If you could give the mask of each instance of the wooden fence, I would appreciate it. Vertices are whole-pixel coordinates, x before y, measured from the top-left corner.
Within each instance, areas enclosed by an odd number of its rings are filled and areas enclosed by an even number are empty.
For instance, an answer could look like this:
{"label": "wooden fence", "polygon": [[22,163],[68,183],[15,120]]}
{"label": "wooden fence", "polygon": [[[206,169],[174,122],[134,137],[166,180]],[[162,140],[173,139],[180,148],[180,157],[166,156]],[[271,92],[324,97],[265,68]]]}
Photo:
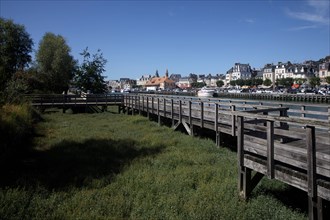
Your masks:
{"label": "wooden fence", "polygon": [[[253,189],[264,176],[281,181],[305,191],[308,193],[310,219],[322,218],[323,212],[323,200],[330,200],[330,107],[326,105],[293,105],[287,106],[280,103],[233,101],[214,99],[200,99],[184,97],[155,96],[151,95],[134,95],[130,94],[124,96],[123,104],[126,108],[126,112],[144,114],[148,117],[156,115],[159,125],[164,119],[171,120],[173,129],[183,126],[189,135],[194,135],[196,126],[209,129],[215,131],[217,146],[221,144],[221,133],[226,133],[237,137],[237,149],[239,173],[238,187],[242,197],[247,198]],[[252,177],[252,171],[257,172]]]}

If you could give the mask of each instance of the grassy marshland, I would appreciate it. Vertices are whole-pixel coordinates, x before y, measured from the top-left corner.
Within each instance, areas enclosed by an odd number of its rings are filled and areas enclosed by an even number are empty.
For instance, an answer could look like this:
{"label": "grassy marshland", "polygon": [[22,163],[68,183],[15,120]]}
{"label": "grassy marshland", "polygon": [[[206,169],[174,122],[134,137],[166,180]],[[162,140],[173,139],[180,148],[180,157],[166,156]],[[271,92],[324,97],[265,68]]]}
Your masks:
{"label": "grassy marshland", "polygon": [[[43,115],[44,120],[37,124],[32,145],[34,149],[24,154],[10,159],[2,160],[0,171],[0,219],[254,219],[305,219],[307,214],[304,207],[293,205],[298,196],[302,196],[303,204],[307,204],[306,195],[278,182],[265,179],[253,192],[252,198],[247,202],[239,200],[237,189],[237,166],[236,153],[224,148],[217,149],[212,140],[194,138],[166,127],[160,127],[154,122],[150,122],[147,118],[108,113],[94,114],[71,114],[53,113]],[[292,200],[294,193],[296,197]]]}

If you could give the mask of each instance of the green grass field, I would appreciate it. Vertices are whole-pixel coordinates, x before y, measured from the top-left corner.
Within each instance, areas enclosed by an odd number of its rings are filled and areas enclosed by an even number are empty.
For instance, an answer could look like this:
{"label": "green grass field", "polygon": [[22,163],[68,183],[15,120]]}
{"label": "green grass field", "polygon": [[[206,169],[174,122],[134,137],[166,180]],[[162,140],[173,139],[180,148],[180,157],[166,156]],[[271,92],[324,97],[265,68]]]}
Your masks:
{"label": "green grass field", "polygon": [[130,116],[106,112],[98,114],[69,114],[55,113],[43,115],[44,120],[37,124],[32,151],[1,162],[0,175],[0,219],[254,219],[307,219],[307,214],[305,205],[295,205],[296,199],[307,205],[307,195],[284,184],[264,178],[252,194],[251,199],[245,201],[239,200],[237,188],[237,162],[236,153],[226,148],[217,148],[213,141],[189,136],[153,122],[141,116]]}

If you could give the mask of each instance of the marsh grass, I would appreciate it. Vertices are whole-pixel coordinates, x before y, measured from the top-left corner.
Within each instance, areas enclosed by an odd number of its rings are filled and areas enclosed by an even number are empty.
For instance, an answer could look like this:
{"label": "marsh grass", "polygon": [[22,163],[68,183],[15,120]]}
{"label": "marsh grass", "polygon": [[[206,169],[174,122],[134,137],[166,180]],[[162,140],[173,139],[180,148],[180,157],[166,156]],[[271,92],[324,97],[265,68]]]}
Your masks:
{"label": "marsh grass", "polygon": [[237,159],[235,153],[225,148],[217,148],[212,140],[191,137],[164,126],[159,127],[156,123],[143,117],[109,113],[93,114],[70,114],[55,113],[43,115],[44,121],[38,124],[36,136],[33,142],[34,150],[23,158],[1,168],[0,199],[0,215],[2,219],[302,219],[306,218],[306,211],[284,204],[273,192],[291,190],[288,186],[275,181],[263,180],[261,186],[257,187],[249,201],[242,201],[238,198],[237,185]]}

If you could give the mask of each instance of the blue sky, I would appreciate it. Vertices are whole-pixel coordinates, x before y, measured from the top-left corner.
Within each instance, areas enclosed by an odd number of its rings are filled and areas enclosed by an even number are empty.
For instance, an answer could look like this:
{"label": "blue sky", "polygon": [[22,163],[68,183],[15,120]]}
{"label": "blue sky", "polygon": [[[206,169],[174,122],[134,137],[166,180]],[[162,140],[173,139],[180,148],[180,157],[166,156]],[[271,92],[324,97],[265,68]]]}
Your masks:
{"label": "blue sky", "polygon": [[136,79],[145,74],[155,74],[157,69],[162,76],[167,68],[170,74],[174,73],[186,76],[190,73],[203,74],[213,74],[226,73],[236,62],[248,63],[255,68],[261,68],[267,63],[276,63],[280,61],[302,62],[306,60],[317,60],[330,54],[330,39],[329,0],[247,0],[179,1],[116,1],[105,0],[101,1],[83,0],[64,1],[38,0],[33,1],[1,0],[0,11],[0,16],[25,26],[35,44],[34,49],[37,50],[39,42],[47,31],[65,37],[75,59],[81,60],[80,53],[87,47],[94,54],[99,48],[108,61],[105,74],[110,79],[117,79],[125,77]]}

